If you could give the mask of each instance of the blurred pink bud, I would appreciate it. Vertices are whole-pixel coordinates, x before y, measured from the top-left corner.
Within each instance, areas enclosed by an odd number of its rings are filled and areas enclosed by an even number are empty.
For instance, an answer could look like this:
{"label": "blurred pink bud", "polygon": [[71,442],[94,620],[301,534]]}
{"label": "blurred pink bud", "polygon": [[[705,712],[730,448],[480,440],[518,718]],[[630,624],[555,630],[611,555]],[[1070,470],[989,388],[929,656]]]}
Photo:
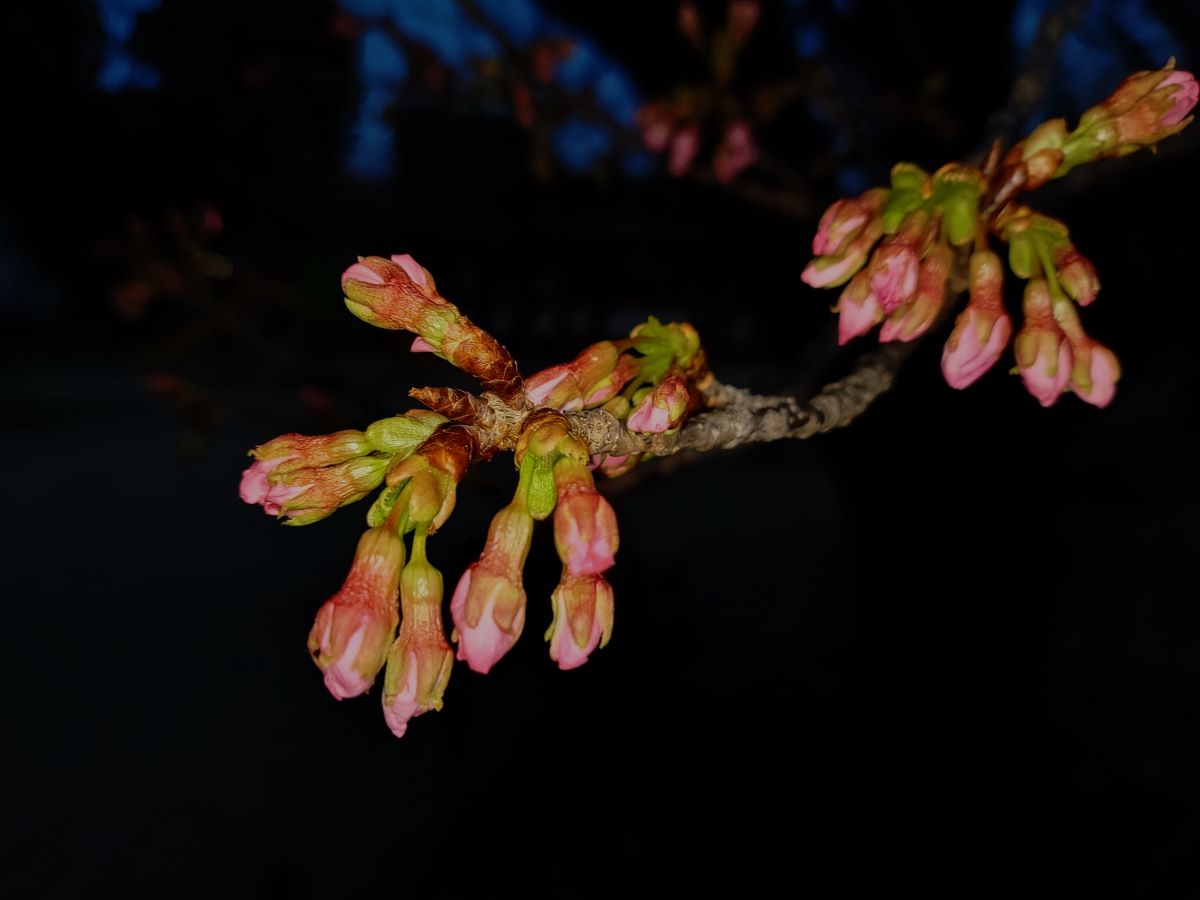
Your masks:
{"label": "blurred pink bud", "polygon": [[677,16],[677,25],[682,35],[694,44],[698,44],[702,38],[701,22],[697,8],[693,0],[680,0]]}
{"label": "blurred pink bud", "polygon": [[368,530],[360,539],[354,561],[342,587],[319,611],[308,638],[308,648],[315,662],[324,674],[325,684],[335,698],[344,699],[362,694],[370,687],[385,660],[398,620],[396,601],[404,555],[404,545],[398,535],[387,525]]}
{"label": "blurred pink bud", "polygon": [[761,10],[758,0],[731,0],[729,7],[727,23],[730,35],[735,43],[743,43],[757,26]]}
{"label": "blurred pink bud", "polygon": [[699,128],[693,124],[686,126],[677,132],[671,141],[668,163],[668,173],[674,177],[679,177],[685,174],[690,168],[699,149],[700,139]]}
{"label": "blurred pink bud", "polygon": [[603,576],[596,574],[573,577],[564,573],[563,579],[552,594],[553,620],[544,638],[550,642],[550,655],[563,671],[581,666],[596,648],[606,646],[611,637],[613,622],[613,596],[611,588]]}
{"label": "blurred pink bud", "polygon": [[636,116],[636,122],[642,134],[643,142],[648,149],[655,153],[661,153],[666,149],[671,137],[675,120],[675,114],[671,107],[664,103],[649,103],[640,108]]}
{"label": "blurred pink bud", "polygon": [[869,275],[865,272],[859,272],[850,282],[842,292],[836,309],[839,313],[839,345],[844,345],[850,340],[866,333],[882,320],[884,314],[876,296],[870,287]]}
{"label": "blurred pink bud", "polygon": [[619,545],[619,536],[615,514],[607,500],[595,489],[591,474],[585,464],[570,458],[563,458],[556,463],[553,470],[557,499],[554,511],[554,529],[556,549],[569,575],[600,574],[614,564],[614,555]]}
{"label": "blurred pink bud", "polygon": [[645,433],[661,433],[678,427],[686,413],[689,399],[686,381],[678,375],[672,375],[665,378],[654,387],[630,413],[625,423],[630,430]]}
{"label": "blurred pink bud", "polygon": [[419,335],[413,339],[410,351],[416,353],[435,353],[436,349],[423,337]]}
{"label": "blurred pink bud", "polygon": [[757,160],[758,149],[750,128],[744,121],[739,120],[728,127],[713,159],[713,169],[715,178],[722,184],[728,183]]}

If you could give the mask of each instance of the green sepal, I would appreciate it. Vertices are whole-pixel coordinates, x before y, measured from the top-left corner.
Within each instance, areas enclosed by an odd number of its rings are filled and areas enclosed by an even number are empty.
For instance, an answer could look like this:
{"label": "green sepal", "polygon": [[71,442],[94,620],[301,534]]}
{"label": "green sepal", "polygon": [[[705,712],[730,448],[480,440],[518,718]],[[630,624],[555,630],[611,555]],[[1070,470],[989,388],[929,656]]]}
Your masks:
{"label": "green sepal", "polygon": [[1020,278],[1027,279],[1034,277],[1039,271],[1036,247],[1032,236],[1026,231],[1012,234],[1009,244],[1009,265],[1012,271]]}
{"label": "green sepal", "polygon": [[550,515],[556,505],[556,492],[553,477],[553,466],[555,453],[542,457],[527,453],[521,462],[518,492],[523,488],[525,504],[532,518],[539,521],[543,520]]}
{"label": "green sepal", "polygon": [[900,227],[907,216],[923,204],[924,198],[920,190],[907,188],[894,190],[891,194],[884,208],[881,219],[884,232],[888,234],[894,234]]}
{"label": "green sepal", "polygon": [[400,495],[405,483],[402,483],[385,487],[376,498],[367,512],[367,522],[370,527],[377,527],[385,523],[393,509]]}
{"label": "green sepal", "polygon": [[432,421],[425,421],[406,415],[402,415],[378,420],[370,424],[365,431],[367,439],[377,450],[392,454],[401,453],[407,455],[431,435],[439,423]]}
{"label": "green sepal", "polygon": [[891,187],[897,191],[910,190],[921,192],[929,179],[929,174],[914,164],[906,162],[902,162],[895,165],[891,172]]}

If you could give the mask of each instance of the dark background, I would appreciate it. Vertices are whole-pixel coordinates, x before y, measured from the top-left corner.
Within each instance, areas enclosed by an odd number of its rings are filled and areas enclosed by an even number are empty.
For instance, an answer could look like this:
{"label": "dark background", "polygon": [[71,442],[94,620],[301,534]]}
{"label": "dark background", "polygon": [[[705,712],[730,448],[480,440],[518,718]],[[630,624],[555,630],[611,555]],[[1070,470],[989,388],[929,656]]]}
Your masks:
{"label": "dark background", "polygon": [[[464,382],[437,359],[408,356],[404,337],[369,329],[344,312],[336,279],[355,254],[411,252],[465,312],[494,332],[530,373],[652,315],[693,321],[722,380],[766,391],[808,391],[845,372],[873,338],[836,353],[831,301],[798,281],[819,211],[842,192],[881,182],[898,158],[933,167],[977,152],[1046,4],[966,4],[937,13],[853,3],[767,3],[736,82],[747,104],[756,84],[791,80],[809,91],[754,129],[764,151],[799,175],[785,187],[812,207],[793,216],[702,177],[669,179],[657,160],[622,157],[628,143],[585,161],[545,129],[521,127],[484,72],[438,68],[410,45],[407,77],[386,104],[395,143],[355,170],[350,152],[366,81],[358,49],[366,25],[336,4],[162,0],[127,28],[91,2],[9,4],[0,34],[7,86],[0,264],[7,558],[5,766],[12,896],[72,896],[99,887],[165,895],[316,897],[518,895],[586,898],[633,891],[663,896],[1198,897],[1200,622],[1195,600],[1198,495],[1195,438],[1197,132],[1047,187],[1030,202],[1065,221],[1105,285],[1084,326],[1119,354],[1125,371],[1114,404],[1101,412],[1070,397],[1044,411],[1000,365],[971,390],[955,393],[940,380],[940,334],[917,349],[893,391],[848,430],[811,440],[653,463],[607,488],[620,520],[614,641],[577,672],[559,673],[540,641],[558,568],[549,531],[539,530],[525,577],[531,605],[525,637],[487,678],[456,667],[442,712],[418,718],[400,742],[385,729],[376,695],[338,705],[304,652],[312,615],[341,582],[366,510],[352,507],[313,527],[287,530],[236,499],[246,449],[281,432],[352,428],[406,407],[408,386]],[[1129,71],[1163,63],[1164,47],[1197,66],[1198,4],[1094,3],[1052,68],[1043,107],[1073,117]],[[706,75],[674,28],[675,4],[540,4],[625,74],[642,103]],[[503,457],[472,473],[430,555],[453,586],[516,480]],[[739,181],[776,193],[781,179],[753,169]]]}

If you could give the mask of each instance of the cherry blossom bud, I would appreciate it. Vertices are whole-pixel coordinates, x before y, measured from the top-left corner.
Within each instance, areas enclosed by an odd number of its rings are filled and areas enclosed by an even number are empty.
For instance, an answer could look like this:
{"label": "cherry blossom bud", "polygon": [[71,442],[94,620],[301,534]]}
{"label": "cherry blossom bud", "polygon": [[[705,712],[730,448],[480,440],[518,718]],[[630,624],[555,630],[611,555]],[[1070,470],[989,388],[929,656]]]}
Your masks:
{"label": "cherry blossom bud", "polygon": [[353,459],[339,465],[300,469],[281,474],[272,470],[267,477],[271,488],[259,502],[267,514],[283,517],[286,525],[307,525],[325,518],[341,507],[362,499],[382,482],[389,463],[388,456],[372,456]]}
{"label": "cherry blossom bud", "polygon": [[1052,255],[1059,282],[1068,295],[1081,305],[1089,305],[1095,298],[1100,286],[1096,270],[1090,261],[1076,250],[1068,240],[1056,243]]}
{"label": "cherry blossom bud", "polygon": [[877,219],[873,219],[858,236],[846,248],[844,252],[839,255],[817,257],[809,263],[801,274],[801,279],[813,288],[834,287],[846,283],[861,269],[866,262],[871,249],[882,233],[882,225]]}
{"label": "cherry blossom bud", "polygon": [[1075,165],[1098,159],[1123,156],[1154,144],[1180,131],[1191,122],[1189,114],[1200,97],[1200,87],[1191,73],[1175,69],[1173,58],[1164,69],[1136,73],[1128,77],[1109,98],[1084,113],[1076,130],[1069,135],[1064,145],[1065,159],[1057,174],[1063,174]]}
{"label": "cherry blossom bud", "polygon": [[1074,359],[1070,345],[1053,315],[1051,297],[1046,281],[1036,278],[1026,285],[1024,303],[1024,322],[1015,339],[1014,346],[1018,369],[1027,389],[1045,407],[1053,405],[1061,395],[1071,377]]}
{"label": "cherry blossom bud", "polygon": [[869,275],[866,271],[857,273],[844,290],[835,309],[839,314],[839,345],[844,345],[850,340],[865,334],[881,321],[884,314],[876,296],[871,289]]}
{"label": "cherry blossom bud", "polygon": [[926,231],[927,217],[919,213],[914,213],[907,218],[899,231],[882,242],[873,255],[870,268],[871,288],[885,314],[890,313],[911,298],[916,290],[919,272],[921,244]]}
{"label": "cherry blossom bud", "polygon": [[661,433],[677,428],[682,421],[687,411],[689,397],[686,381],[680,376],[672,375],[666,377],[647,394],[639,403],[635,404],[626,421],[627,427],[633,431],[645,433]]}
{"label": "cherry blossom bud", "polygon": [[554,517],[555,545],[569,575],[599,574],[611,567],[619,544],[619,537],[615,515],[610,504],[595,488],[592,476],[586,464],[569,457],[564,457],[555,463],[553,473],[557,495]]}
{"label": "cherry blossom bud", "polygon": [[413,557],[403,571],[400,583],[402,617],[398,634],[387,655],[382,702],[386,721],[393,734],[400,738],[406,732],[409,719],[429,711],[442,709],[442,697],[451,674],[454,656],[445,638],[441,607],[443,585],[440,573],[425,558],[425,534],[419,531],[414,538]]}
{"label": "cherry blossom bud", "polygon": [[856,198],[839,200],[829,207],[820,221],[817,232],[813,240],[812,251],[815,256],[835,256],[841,253],[861,234],[868,224],[878,213],[889,195],[886,189],[873,189]]}
{"label": "cherry blossom bud", "polygon": [[1115,395],[1117,381],[1120,377],[1120,367],[1116,356],[1106,347],[1088,337],[1082,348],[1074,345],[1075,363],[1071,377],[1070,388],[1083,400],[1100,408],[1107,407]]}
{"label": "cherry blossom bud", "polygon": [[364,433],[356,430],[344,430],[330,434],[313,436],[290,433],[279,436],[251,450],[250,454],[257,460],[272,463],[265,469],[279,475],[303,468],[320,467],[337,464],[370,454],[375,448]]}
{"label": "cherry blossom bud", "polygon": [[994,365],[1008,343],[1012,330],[1012,322],[1004,310],[1002,294],[1003,264],[997,255],[989,251],[978,251],[972,254],[969,263],[969,301],[967,307],[959,316],[943,351],[942,370],[947,383],[955,389],[964,389],[973,383]]}
{"label": "cherry blossom bud", "polygon": [[925,333],[937,319],[940,310],[945,300],[945,288],[954,256],[953,251],[947,246],[939,245],[934,247],[920,264],[917,289],[912,300],[894,311],[881,330],[880,340],[885,342],[894,340],[911,341]]}
{"label": "cherry blossom bud", "polygon": [[596,648],[606,646],[611,637],[613,622],[613,596],[611,588],[602,575],[594,574],[578,576],[571,576],[564,572],[564,578],[552,594],[553,620],[544,638],[550,642],[550,655],[563,671],[581,666]]}
{"label": "cherry blossom bud", "polygon": [[465,661],[475,671],[486,674],[511,647],[523,631],[527,598],[522,583],[522,571],[531,542],[533,519],[520,498],[520,488],[517,498],[493,517],[483,555],[463,573],[449,605],[455,628],[454,638],[458,645],[458,659]]}
{"label": "cherry blossom bud", "polygon": [[326,685],[336,699],[344,699],[365,693],[384,664],[398,621],[396,606],[398,588],[405,556],[403,543],[394,530],[385,526],[368,530],[360,539],[352,566],[341,589],[321,607],[309,636],[308,647],[314,661],[323,672]]}

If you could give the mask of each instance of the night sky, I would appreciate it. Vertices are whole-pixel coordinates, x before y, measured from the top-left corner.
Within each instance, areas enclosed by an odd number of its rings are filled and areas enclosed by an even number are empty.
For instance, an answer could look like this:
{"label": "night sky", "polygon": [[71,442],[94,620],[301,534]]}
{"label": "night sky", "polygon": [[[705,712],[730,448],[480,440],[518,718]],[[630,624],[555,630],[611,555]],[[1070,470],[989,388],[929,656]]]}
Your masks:
{"label": "night sky", "polygon": [[[1038,210],[1063,219],[1104,283],[1083,324],[1120,357],[1124,372],[1114,404],[1099,411],[1070,396],[1043,410],[1002,362],[967,392],[948,389],[938,368],[946,327],[917,346],[892,391],[848,429],[816,438],[651,462],[604,487],[620,523],[614,640],[577,671],[559,672],[542,641],[559,567],[549,526],[538,529],[527,569],[528,623],[515,649],[486,677],[457,665],[441,712],[416,718],[401,741],[385,728],[377,695],[336,703],[304,648],[315,611],[340,585],[363,525],[364,503],[307,528],[283,528],[236,496],[247,449],[280,433],[349,429],[410,407],[408,387],[470,382],[439,359],[406,353],[411,337],[369,328],[344,310],[337,278],[357,254],[412,253],[462,311],[498,337],[529,374],[652,316],[695,324],[719,379],[760,391],[807,394],[847,372],[874,337],[837,349],[834,297],[799,282],[820,211],[844,193],[883,183],[902,158],[929,168],[977,154],[1049,2],[970,4],[937,13],[857,2],[766,2],[732,85],[768,161],[724,187],[703,176],[716,134],[705,132],[698,177],[673,178],[639,143],[632,118],[642,104],[709,77],[675,27],[676,3],[478,2],[498,30],[490,35],[449,0],[299,0],[286,6],[225,0],[9,3],[1,30],[9,125],[0,195],[0,360],[8,507],[6,802],[11,830],[0,886],[8,896],[75,897],[100,888],[161,896],[283,897],[656,896],[1200,898],[1200,619],[1196,588],[1200,484],[1196,472],[1196,258],[1200,133],[1195,126],[1159,150],[1085,168],[1027,198]],[[1136,68],[1200,65],[1200,4],[1095,1],[1060,45],[1039,111],[1074,118]],[[516,484],[509,456],[473,469],[429,555],[452,589]],[[549,39],[574,42],[529,125],[514,116],[514,85],[487,60]],[[721,22],[724,3],[700,3],[705,22]],[[797,90],[767,103],[763,84]]]}

